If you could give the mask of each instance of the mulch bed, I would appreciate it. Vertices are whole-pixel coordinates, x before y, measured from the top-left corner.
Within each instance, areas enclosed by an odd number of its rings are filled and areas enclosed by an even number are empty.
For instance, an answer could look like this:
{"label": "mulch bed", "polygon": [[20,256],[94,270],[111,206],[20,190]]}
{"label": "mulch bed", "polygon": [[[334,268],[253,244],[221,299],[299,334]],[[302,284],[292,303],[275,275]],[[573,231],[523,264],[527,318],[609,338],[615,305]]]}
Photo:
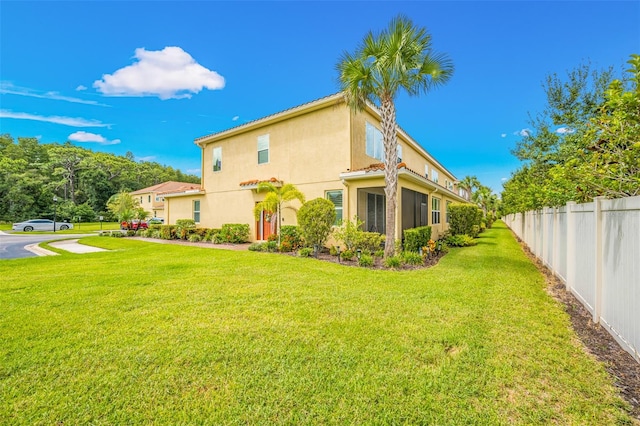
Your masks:
{"label": "mulch bed", "polygon": [[[338,259],[338,256],[332,255],[325,251],[321,251],[318,255],[317,260],[321,261],[330,262],[343,265],[344,266],[359,267],[358,260],[355,256],[352,260],[348,260]],[[424,263],[419,265],[402,265],[396,270],[414,270],[427,268],[436,265],[439,261],[446,253],[440,252],[439,254],[426,258]],[[383,259],[381,258],[374,257],[374,264],[369,267],[362,267],[369,269],[378,269],[389,270],[389,268],[385,267],[383,263]],[[297,256],[295,252],[281,254]],[[315,258],[312,254],[311,258]]]}
{"label": "mulch bed", "polygon": [[533,261],[546,278],[548,291],[550,295],[563,304],[565,311],[569,314],[573,328],[586,351],[604,364],[605,368],[614,379],[614,383],[621,395],[630,405],[630,414],[640,422],[640,364],[616,342],[612,335],[608,333],[606,329],[592,321],[592,315],[571,292],[566,290],[565,284],[537,259],[527,247],[518,239],[527,256]]}

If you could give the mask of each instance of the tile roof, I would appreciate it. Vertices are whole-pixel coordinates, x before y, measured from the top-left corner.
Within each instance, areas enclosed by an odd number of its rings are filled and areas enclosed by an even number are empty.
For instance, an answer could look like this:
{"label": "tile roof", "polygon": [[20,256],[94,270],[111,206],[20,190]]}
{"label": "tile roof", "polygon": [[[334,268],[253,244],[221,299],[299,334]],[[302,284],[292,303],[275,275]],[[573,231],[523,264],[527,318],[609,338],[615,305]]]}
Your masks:
{"label": "tile roof", "polygon": [[282,181],[280,181],[274,177],[273,177],[267,180],[261,180],[255,179],[242,182],[241,181],[239,185],[243,187],[248,186],[253,186],[263,182],[268,182],[276,184],[282,184]]}
{"label": "tile roof", "polygon": [[200,184],[188,183],[186,182],[169,181],[158,184],[131,192],[132,195],[140,194],[144,193],[153,192],[159,193],[160,192],[169,192],[178,190],[184,187],[194,187],[200,188]]}

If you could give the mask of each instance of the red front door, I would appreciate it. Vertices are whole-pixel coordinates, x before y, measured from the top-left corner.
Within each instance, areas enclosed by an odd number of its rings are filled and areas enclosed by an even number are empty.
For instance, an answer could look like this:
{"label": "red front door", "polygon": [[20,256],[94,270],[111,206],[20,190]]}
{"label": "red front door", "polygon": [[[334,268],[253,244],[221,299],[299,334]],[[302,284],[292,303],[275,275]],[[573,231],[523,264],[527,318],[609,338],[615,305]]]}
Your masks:
{"label": "red front door", "polygon": [[272,233],[272,223],[269,221],[271,217],[271,212],[262,211],[259,219],[256,224],[256,240],[267,240]]}

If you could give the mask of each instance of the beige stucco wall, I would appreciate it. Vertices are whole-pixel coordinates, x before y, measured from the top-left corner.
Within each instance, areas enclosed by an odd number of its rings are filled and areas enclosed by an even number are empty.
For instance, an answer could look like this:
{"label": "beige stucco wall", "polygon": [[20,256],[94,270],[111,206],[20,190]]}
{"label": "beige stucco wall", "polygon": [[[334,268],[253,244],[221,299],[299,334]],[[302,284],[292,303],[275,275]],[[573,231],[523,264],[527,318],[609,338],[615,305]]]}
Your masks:
{"label": "beige stucco wall", "polygon": [[143,193],[138,193],[132,194],[132,197],[139,202],[140,207],[149,213],[149,218],[153,217],[164,218],[164,203],[162,202],[155,201],[156,193],[154,192],[145,192]]}
{"label": "beige stucco wall", "polygon": [[[270,123],[262,127],[203,144],[203,181],[206,197],[203,201],[207,214],[202,215],[202,226],[216,228],[226,223],[250,223],[252,238],[256,236],[256,222],[252,212],[255,204],[264,199],[265,194],[256,192],[255,188],[240,186],[242,182],[257,180],[262,181],[274,178],[285,183],[292,183],[304,194],[307,200],[325,196],[325,191],[345,189],[338,175],[350,168],[350,131],[349,110],[343,105],[332,103],[320,109],[282,121]],[[258,164],[257,144],[258,136],[269,134],[269,162],[264,164]],[[215,147],[222,147],[222,166],[220,171],[213,172],[213,151]],[[294,210],[285,207],[282,213],[283,224],[296,224]],[[295,200],[289,205],[297,209],[301,204]]]}
{"label": "beige stucco wall", "polygon": [[[204,195],[172,197],[165,200],[165,219],[172,224],[178,219],[193,217],[193,199],[201,199],[201,218],[200,227],[219,228],[226,223],[249,223],[252,240],[256,240],[256,221],[253,214],[255,204],[264,199],[264,194],[256,192],[255,185],[241,186],[242,182],[267,180],[274,178],[285,183],[293,183],[310,200],[318,197],[325,198],[328,190],[343,190],[343,218],[351,218],[365,207],[363,200],[358,201],[358,188],[375,188],[376,192],[383,193],[384,179],[381,175],[371,178],[342,180],[339,174],[364,168],[379,161],[366,155],[366,120],[380,128],[378,114],[371,109],[356,115],[343,104],[333,101],[312,103],[310,107],[301,107],[243,126],[197,141],[202,149],[202,178]],[[431,198],[435,190],[441,200],[441,224],[433,226],[434,239],[447,229],[445,203],[451,199],[444,188],[416,178],[408,179],[400,176],[397,206],[402,206],[401,186],[429,195],[428,208],[428,220],[431,225]],[[403,160],[408,168],[423,174],[426,163],[430,170],[436,165],[429,156],[401,131],[398,141],[403,148]],[[269,134],[269,162],[258,165],[257,137]],[[282,213],[282,225],[296,224],[295,210],[301,205],[296,201],[290,204],[294,209],[285,208]],[[222,166],[220,171],[213,172],[213,150],[218,147],[222,149]],[[437,167],[441,184],[454,177],[441,167]],[[400,239],[401,217],[397,209],[396,234]]]}
{"label": "beige stucco wall", "polygon": [[209,227],[203,223],[203,219],[209,215],[207,209],[204,195],[198,195],[194,194],[192,195],[174,197],[167,197],[165,200],[165,224],[175,224],[178,219],[193,219],[193,202],[196,200],[200,200],[200,213],[201,221],[196,225],[199,227]]}

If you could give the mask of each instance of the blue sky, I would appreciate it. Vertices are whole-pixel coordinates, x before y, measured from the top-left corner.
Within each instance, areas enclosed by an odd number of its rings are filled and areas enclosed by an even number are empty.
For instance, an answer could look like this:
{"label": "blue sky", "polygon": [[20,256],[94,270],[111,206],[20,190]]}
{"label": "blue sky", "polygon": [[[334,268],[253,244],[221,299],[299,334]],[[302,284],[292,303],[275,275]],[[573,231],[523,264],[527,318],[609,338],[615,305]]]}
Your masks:
{"label": "blue sky", "polygon": [[402,12],[431,33],[435,51],[448,53],[457,69],[449,84],[421,97],[398,96],[397,104],[398,124],[459,178],[472,174],[499,193],[502,181],[520,165],[510,152],[528,125],[528,114],[541,111],[546,103],[541,85],[546,75],[555,72],[561,75],[588,60],[597,68],[613,66],[620,70],[631,53],[640,53],[640,1],[603,1],[347,2],[238,2],[10,1],[1,0],[0,9],[0,132],[14,136],[37,137],[44,142],[71,142],[93,150],[123,154],[130,150],[138,160],[155,161],[199,175],[200,151],[193,142],[195,138],[219,131],[337,92],[335,65],[343,51],[353,51],[368,31],[385,29],[391,18]]}

